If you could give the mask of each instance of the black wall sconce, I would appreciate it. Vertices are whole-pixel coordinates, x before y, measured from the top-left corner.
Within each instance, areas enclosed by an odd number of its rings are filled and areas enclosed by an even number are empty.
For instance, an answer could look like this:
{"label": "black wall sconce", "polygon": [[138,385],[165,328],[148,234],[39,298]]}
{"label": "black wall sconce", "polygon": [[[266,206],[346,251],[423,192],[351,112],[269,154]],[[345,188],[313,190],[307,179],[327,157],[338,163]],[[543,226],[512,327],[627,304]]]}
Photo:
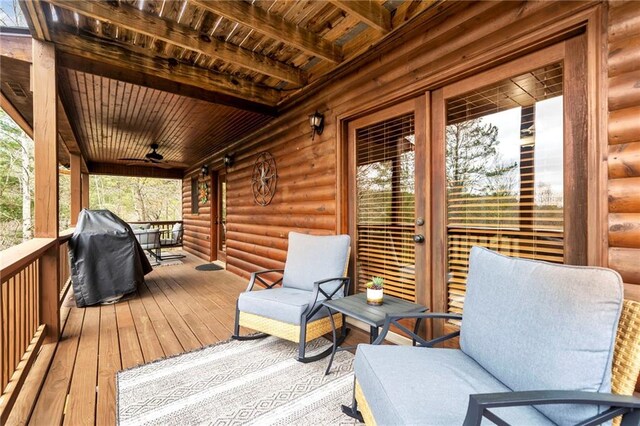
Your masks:
{"label": "black wall sconce", "polygon": [[310,126],[312,130],[312,142],[316,134],[321,135],[323,131],[324,127],[324,115],[320,113],[316,110],[315,114],[309,115],[309,120]]}
{"label": "black wall sconce", "polygon": [[235,160],[233,156],[230,154],[225,154],[223,158],[223,162],[225,166],[225,167],[229,167],[233,166]]}
{"label": "black wall sconce", "polygon": [[207,165],[203,165],[201,169],[201,174],[203,178],[205,178],[207,177],[209,173],[209,169]]}

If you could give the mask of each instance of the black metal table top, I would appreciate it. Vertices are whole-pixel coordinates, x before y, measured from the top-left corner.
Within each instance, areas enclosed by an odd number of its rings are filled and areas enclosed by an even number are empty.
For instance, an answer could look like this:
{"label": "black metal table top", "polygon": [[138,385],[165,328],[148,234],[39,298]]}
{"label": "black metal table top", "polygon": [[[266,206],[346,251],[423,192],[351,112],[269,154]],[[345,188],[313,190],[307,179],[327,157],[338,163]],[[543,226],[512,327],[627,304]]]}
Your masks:
{"label": "black metal table top", "polygon": [[384,303],[379,306],[368,305],[366,302],[366,293],[360,293],[346,297],[325,301],[323,304],[333,310],[344,314],[373,326],[380,327],[384,325],[385,318],[386,314],[413,313],[426,312],[427,308],[421,305],[414,303],[392,296],[384,294]]}

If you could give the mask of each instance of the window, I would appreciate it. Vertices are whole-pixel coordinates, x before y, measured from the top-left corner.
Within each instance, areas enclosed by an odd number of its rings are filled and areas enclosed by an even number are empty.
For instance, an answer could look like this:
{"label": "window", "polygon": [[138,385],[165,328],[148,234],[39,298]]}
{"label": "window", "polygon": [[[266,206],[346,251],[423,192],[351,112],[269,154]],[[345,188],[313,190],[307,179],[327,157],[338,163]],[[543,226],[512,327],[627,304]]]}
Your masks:
{"label": "window", "polygon": [[563,142],[563,63],[558,63],[450,98],[446,103],[446,142],[447,278],[448,308],[450,312],[462,313],[470,248],[474,246],[483,246],[509,256],[563,263],[565,239],[564,233]]}
{"label": "window", "polygon": [[357,291],[364,291],[366,283],[376,276],[384,278],[385,293],[413,301],[415,300],[415,270],[416,266],[415,245],[413,240],[415,212],[415,145],[414,112],[377,122],[355,129],[355,166],[357,253]]}
{"label": "window", "polygon": [[198,214],[199,212],[199,190],[198,186],[199,182],[197,177],[192,177],[191,180],[191,213],[194,214]]}

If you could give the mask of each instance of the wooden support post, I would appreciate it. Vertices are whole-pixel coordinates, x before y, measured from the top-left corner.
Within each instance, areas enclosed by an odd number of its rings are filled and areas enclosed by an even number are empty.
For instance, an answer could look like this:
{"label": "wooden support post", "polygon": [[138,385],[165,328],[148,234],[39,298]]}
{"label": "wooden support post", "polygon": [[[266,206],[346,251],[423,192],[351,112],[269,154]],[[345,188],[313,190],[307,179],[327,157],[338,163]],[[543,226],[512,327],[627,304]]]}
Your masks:
{"label": "wooden support post", "polygon": [[82,192],[81,169],[81,155],[71,153],[70,156],[71,176],[70,189],[71,202],[70,207],[70,222],[71,226],[75,226],[77,224],[78,216],[82,207]]}
{"label": "wooden support post", "polygon": [[88,209],[90,205],[90,175],[87,173],[82,173],[81,178],[82,182],[81,183],[81,203],[82,209]]}
{"label": "wooden support post", "polygon": [[[35,164],[35,237],[58,239],[59,235],[58,181],[57,142],[57,94],[55,49],[53,44],[33,39],[33,59],[32,78],[34,129]],[[57,242],[45,253],[40,262],[40,298],[39,302],[40,322],[46,325],[46,335],[45,342],[53,342],[58,340],[60,332],[59,307],[59,248]]]}

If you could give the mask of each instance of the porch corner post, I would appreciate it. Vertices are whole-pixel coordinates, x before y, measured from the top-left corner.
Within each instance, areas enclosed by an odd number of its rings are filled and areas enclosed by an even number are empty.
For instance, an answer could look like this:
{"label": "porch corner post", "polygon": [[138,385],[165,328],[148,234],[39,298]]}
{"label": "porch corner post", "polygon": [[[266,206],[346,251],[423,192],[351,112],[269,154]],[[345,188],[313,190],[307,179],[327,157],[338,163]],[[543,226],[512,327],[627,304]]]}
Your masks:
{"label": "porch corner post", "polygon": [[81,161],[81,156],[78,154],[70,153],[70,160],[71,171],[70,182],[70,194],[71,198],[70,211],[70,222],[71,226],[75,226],[77,224],[78,216],[82,208],[82,192]]}
{"label": "porch corner post", "polygon": [[39,304],[40,322],[46,325],[45,343],[54,342],[59,339],[60,329],[59,306],[59,213],[57,123],[57,89],[55,48],[53,44],[32,39],[33,60],[31,77],[33,96],[33,112],[35,157],[35,206],[34,237],[55,239],[55,243],[48,249],[40,260],[39,277],[40,297]]}
{"label": "porch corner post", "polygon": [[87,173],[81,173],[81,209],[88,209],[90,202],[90,175]]}

